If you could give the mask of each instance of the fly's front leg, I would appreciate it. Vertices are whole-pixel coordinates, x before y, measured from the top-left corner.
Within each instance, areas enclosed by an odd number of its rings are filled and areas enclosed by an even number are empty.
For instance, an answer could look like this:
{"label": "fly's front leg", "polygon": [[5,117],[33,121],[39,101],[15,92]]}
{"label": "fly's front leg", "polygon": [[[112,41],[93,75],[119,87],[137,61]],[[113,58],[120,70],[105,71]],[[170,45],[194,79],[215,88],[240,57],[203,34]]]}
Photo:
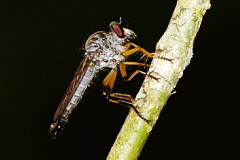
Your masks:
{"label": "fly's front leg", "polygon": [[[156,53],[151,53],[147,51],[143,48],[132,42],[130,42],[125,45],[125,46],[127,49],[127,51],[123,52],[122,55],[124,56],[128,56],[139,51],[142,52],[143,56],[146,56],[150,58],[153,58],[153,55]],[[173,63],[172,61],[175,59],[168,58],[163,56],[158,57],[163,60],[170,61],[168,62]],[[129,49],[132,45],[134,48]]]}
{"label": "fly's front leg", "polygon": [[[128,56],[139,51],[142,52],[143,55],[151,58],[153,57],[154,53],[151,53],[147,51],[143,48],[131,42],[128,43],[124,46],[129,50],[127,50],[121,54],[124,56]],[[134,48],[129,49],[132,45]]]}

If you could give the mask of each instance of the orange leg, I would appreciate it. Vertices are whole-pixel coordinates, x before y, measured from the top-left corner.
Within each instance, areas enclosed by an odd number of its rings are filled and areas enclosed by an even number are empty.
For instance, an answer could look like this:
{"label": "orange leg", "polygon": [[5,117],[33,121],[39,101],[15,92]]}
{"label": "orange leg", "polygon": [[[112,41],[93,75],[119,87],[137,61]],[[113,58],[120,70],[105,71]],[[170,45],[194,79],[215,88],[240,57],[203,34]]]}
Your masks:
{"label": "orange leg", "polygon": [[[110,89],[112,89],[114,85],[116,79],[117,73],[117,69],[115,68],[113,69],[112,69],[110,73],[106,76],[102,83],[104,87],[106,87]],[[119,64],[119,69],[121,74],[123,78],[127,77],[126,69],[126,65],[132,65],[147,66],[148,64],[136,62],[123,62]],[[145,72],[138,70],[137,71],[138,72],[139,72],[143,74],[147,74]],[[133,73],[134,74],[130,80],[134,77],[137,73],[135,73],[136,71]],[[128,80],[129,82],[129,79],[127,79]]]}
{"label": "orange leg", "polygon": [[119,93],[110,93],[110,95],[109,96],[113,98],[121,99],[125,100],[126,103],[131,104],[135,102],[135,100],[131,95]]}
{"label": "orange leg", "polygon": [[128,79],[127,78],[127,76],[126,67],[124,63],[120,63],[119,66],[120,73],[124,80]]}
{"label": "orange leg", "polygon": [[107,99],[111,102],[119,104],[127,107],[134,110],[137,115],[143,120],[149,124],[150,124],[150,120],[148,120],[141,115],[141,114],[133,104],[135,100],[133,99],[131,95],[124,94],[118,93],[110,93],[109,96],[111,98]]}
{"label": "orange leg", "polygon": [[[117,68],[113,68],[110,73],[106,76],[102,83],[104,87],[103,95],[105,95],[108,100],[109,96],[112,96],[110,95],[114,93],[111,93],[112,90],[113,89],[117,74]],[[119,64],[119,68],[121,75],[124,79],[124,80],[129,81],[133,78],[139,73],[146,74],[146,73],[140,70],[136,70],[134,73],[133,72],[129,78],[127,78],[126,67],[126,65],[140,65],[145,66],[148,64],[136,62],[123,62]],[[125,95],[123,98],[124,93],[123,95],[122,93],[120,98],[120,94],[114,94],[114,97],[117,97],[118,95],[118,98],[127,99]],[[133,100],[130,101],[133,102]],[[111,101],[110,99],[109,101]]]}
{"label": "orange leg", "polygon": [[127,62],[121,62],[124,63],[126,65],[136,65],[143,66],[147,66],[149,65],[145,63],[133,62],[125,61]]}
{"label": "orange leg", "polygon": [[[150,123],[150,121],[143,117],[140,113],[135,106],[133,106],[134,100],[135,102],[134,98],[130,95],[118,93],[111,93],[111,91],[114,85],[117,73],[117,69],[115,68],[107,75],[103,81],[103,86],[107,88],[106,89],[103,93],[109,101],[115,103],[126,106],[127,107],[133,109],[138,116],[145,121],[145,122]],[[129,81],[133,78],[139,73],[145,74],[146,76],[146,73],[140,70],[136,70],[134,73],[133,72],[129,78],[127,78],[126,65],[130,65],[147,66],[148,64],[137,62],[123,62],[119,64],[119,68],[121,75],[125,80]],[[151,58],[153,57],[153,53],[150,53],[143,48],[142,48],[135,44],[131,42],[127,44],[126,45],[127,51],[123,52],[122,55],[124,56],[128,56],[139,51],[142,52],[143,56],[146,56]],[[129,49],[132,45],[134,48]]]}
{"label": "orange leg", "polygon": [[119,64],[119,69],[121,74],[124,79],[124,80],[129,81],[133,78],[139,73],[146,75],[146,72],[140,70],[136,70],[135,72],[131,74],[129,78],[127,78],[126,67],[126,65],[138,65],[145,66],[149,65],[145,63],[133,62],[123,62]]}
{"label": "orange leg", "polygon": [[[121,54],[124,56],[128,56],[139,51],[143,53],[143,55],[144,55],[151,58],[153,57],[154,53],[151,53],[147,51],[143,48],[142,48],[135,44],[131,42],[130,42],[126,44],[126,48],[129,49]],[[132,46],[135,48],[130,49],[129,50],[130,46]]]}
{"label": "orange leg", "polygon": [[146,75],[146,72],[139,70],[135,70],[127,80],[128,81],[132,80],[135,76],[139,73]]}
{"label": "orange leg", "polygon": [[108,98],[108,96],[111,92],[113,88],[116,78],[117,74],[117,69],[115,68],[116,69],[112,69],[110,73],[106,76],[102,83],[105,89],[104,89],[105,91],[103,92],[106,92],[106,98]]}

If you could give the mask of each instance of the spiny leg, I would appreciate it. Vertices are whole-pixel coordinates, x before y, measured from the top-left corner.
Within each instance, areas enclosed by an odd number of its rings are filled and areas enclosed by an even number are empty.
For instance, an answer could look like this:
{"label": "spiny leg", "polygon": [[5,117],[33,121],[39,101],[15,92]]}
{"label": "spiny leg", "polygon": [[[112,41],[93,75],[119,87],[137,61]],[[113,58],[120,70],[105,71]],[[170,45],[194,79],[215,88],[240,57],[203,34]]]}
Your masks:
{"label": "spiny leg", "polygon": [[[133,99],[131,95],[124,94],[118,93],[111,93],[112,88],[113,88],[117,73],[117,69],[113,69],[106,77],[103,82],[103,86],[104,86],[109,90],[106,92],[107,91],[103,92],[103,93],[110,102],[116,103],[127,107],[133,109],[138,116],[142,119],[149,124],[150,124],[150,121],[143,117],[137,109],[133,104],[135,100]],[[119,64],[119,68],[121,75],[125,80],[129,81],[133,78],[139,73],[141,73],[145,75],[147,75],[146,72],[140,71],[142,70],[137,70],[133,73],[131,74],[129,78],[127,78],[126,65],[133,65],[146,66],[148,65],[144,63],[134,62],[123,62]],[[155,53],[150,53],[143,48],[142,48],[135,44],[131,42],[125,46],[127,49],[127,51],[123,52],[122,55],[124,56],[128,56],[139,51],[142,52],[143,56],[146,56],[152,58],[154,54]],[[160,57],[161,59],[166,60],[172,63],[172,60],[174,59],[170,59],[165,57]],[[158,80],[156,77],[149,75],[151,77],[157,80]],[[132,46],[135,48],[130,49],[129,50],[130,46]]]}
{"label": "spiny leg", "polygon": [[110,73],[108,73],[108,74],[104,79],[102,83],[103,87],[104,87],[104,91],[102,92],[104,92],[107,99],[108,99],[108,97],[112,90],[116,79],[117,73],[117,68],[113,68],[115,69],[112,69]]}
{"label": "spiny leg", "polygon": [[118,93],[110,93],[109,95],[110,99],[109,97],[108,101],[119,104],[134,110],[135,113],[143,120],[149,124],[150,124],[150,120],[148,120],[144,117],[141,114],[137,109],[137,107],[133,106],[134,101],[135,101],[132,97],[131,95]]}
{"label": "spiny leg", "polygon": [[156,80],[158,80],[156,77],[152,76],[141,70],[135,70],[127,79],[126,66],[127,65],[136,65],[147,66],[149,65],[145,63],[133,62],[123,62],[119,64],[119,68],[121,75],[122,76],[124,80],[129,81],[131,80],[139,73],[146,75]]}
{"label": "spiny leg", "polygon": [[[122,76],[124,80],[129,81],[139,73],[141,73],[145,75],[147,75],[146,72],[140,70],[136,70],[129,78],[127,78],[126,67],[126,65],[134,65],[143,66],[147,66],[149,65],[145,63],[135,62],[123,62],[119,64],[119,68],[121,75]],[[139,51],[142,52],[143,56],[146,56],[152,58],[154,54],[155,53],[151,53],[145,50],[144,48],[140,47],[134,43],[130,42],[125,45],[125,46],[127,49],[126,51],[121,54],[124,56],[128,56]],[[129,49],[132,45],[134,48]]]}
{"label": "spiny leg", "polygon": [[[150,122],[150,121],[143,117],[133,104],[134,100],[131,95],[124,94],[118,93],[111,93],[112,89],[114,85],[117,73],[117,69],[115,68],[107,75],[103,81],[103,85],[106,89],[103,93],[110,102],[117,103],[121,105],[127,106],[128,108],[132,108],[139,117],[148,123]],[[119,64],[119,66],[120,72],[123,78],[129,81],[135,76],[139,73],[145,74],[146,76],[146,73],[140,70],[136,70],[129,78],[127,78],[126,67],[126,65],[133,65],[146,66],[148,65],[144,63],[134,62],[123,62]],[[151,58],[153,57],[153,53],[150,53],[143,48],[142,48],[135,44],[131,42],[125,46],[127,49],[127,51],[123,52],[122,55],[124,56],[128,56],[139,51],[142,52],[143,55]],[[130,46],[132,46],[135,48],[130,49],[129,50]]]}
{"label": "spiny leg", "polygon": [[[143,66],[147,66],[149,65],[145,63],[133,62],[123,62],[119,64],[119,68],[121,75],[125,81],[130,81],[133,77],[131,79],[127,78],[126,65],[134,65]],[[145,73],[146,72],[141,71],[141,72]]]}
{"label": "spiny leg", "polygon": [[149,65],[145,63],[135,62],[126,61],[121,63],[124,63],[122,64],[129,65],[134,65],[143,66],[147,66]]}
{"label": "spiny leg", "polygon": [[[155,53],[151,53],[147,51],[143,48],[132,42],[130,42],[125,45],[125,46],[127,49],[127,51],[123,52],[122,55],[124,56],[128,56],[139,51],[142,52],[143,56],[146,56],[152,58]],[[169,63],[173,63],[172,61],[175,59],[171,59],[163,56],[161,56],[158,58],[171,62]],[[134,48],[130,49],[129,49],[132,45]]]}
{"label": "spiny leg", "polygon": [[[146,56],[152,58],[155,53],[151,53],[147,51],[143,48],[132,42],[130,42],[125,45],[128,50],[122,53],[122,55],[127,56],[128,56],[139,51],[142,52],[143,56]],[[175,59],[171,59],[163,56],[161,56],[158,58],[171,62],[169,63],[173,63],[172,61]],[[129,49],[132,45],[134,48],[130,49]]]}
{"label": "spiny leg", "polygon": [[160,56],[159,58],[163,60],[170,61],[168,62],[173,63],[172,61],[175,59],[171,59],[166,57]]}
{"label": "spiny leg", "polygon": [[[125,46],[128,50],[122,53],[123,56],[128,56],[139,51],[143,53],[142,54],[148,57],[152,58],[154,54],[155,53],[151,53],[147,51],[143,48],[131,42],[127,43]],[[130,46],[132,46],[135,48],[130,49],[129,50]]]}
{"label": "spiny leg", "polygon": [[[110,93],[109,96],[110,97],[112,98],[111,101],[115,101],[113,98],[120,100],[125,100],[123,101],[128,104],[132,104],[136,101],[135,100],[131,95],[119,93]],[[105,95],[105,93],[102,94]]]}

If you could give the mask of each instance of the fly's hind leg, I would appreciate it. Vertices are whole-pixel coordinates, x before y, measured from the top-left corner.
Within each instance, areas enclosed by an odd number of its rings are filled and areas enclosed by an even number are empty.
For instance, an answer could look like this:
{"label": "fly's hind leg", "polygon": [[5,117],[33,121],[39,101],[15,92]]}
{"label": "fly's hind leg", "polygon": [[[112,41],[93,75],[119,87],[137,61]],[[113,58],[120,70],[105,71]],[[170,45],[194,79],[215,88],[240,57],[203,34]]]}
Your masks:
{"label": "fly's hind leg", "polygon": [[[108,101],[119,104],[134,110],[135,113],[143,120],[149,124],[150,124],[150,120],[148,120],[142,115],[141,114],[133,104],[135,101],[133,97],[131,95],[119,93],[110,93],[109,96]],[[105,95],[105,93],[102,94]]]}
{"label": "fly's hind leg", "polygon": [[[132,105],[135,101],[133,97],[131,95],[119,93],[111,93],[113,86],[114,82],[110,82],[114,80],[115,82],[116,75],[116,71],[112,70],[106,77],[103,82],[103,84],[106,88],[107,90],[104,91],[103,94],[108,100],[108,101],[122,105],[134,110],[135,113],[143,120],[149,124],[150,124],[150,120],[147,120],[144,116],[143,117],[139,111],[138,112],[137,106]],[[137,62],[123,62],[119,64],[119,69],[120,73],[124,80],[129,81],[131,80],[139,73],[146,75],[147,75],[146,72],[139,70],[135,70],[128,78],[126,70],[126,65],[135,65],[142,66],[146,66],[149,64]],[[148,75],[151,77],[153,76]],[[113,85],[110,85],[111,84]]]}
{"label": "fly's hind leg", "polygon": [[[110,71],[110,72],[105,78],[102,83],[104,88],[103,93],[103,94],[107,99],[108,101],[122,105],[134,110],[137,115],[143,120],[149,124],[150,122],[150,121],[143,117],[141,114],[133,104],[135,100],[133,99],[131,95],[118,93],[113,93],[111,92],[114,86],[115,81],[117,74],[118,69],[116,68],[115,68]],[[124,80],[129,81],[139,73],[146,74],[146,73],[140,70],[137,70],[128,77],[127,78],[126,67],[125,65],[134,65],[145,66],[148,64],[136,62],[123,62],[119,64],[119,68],[121,75],[124,79]]]}

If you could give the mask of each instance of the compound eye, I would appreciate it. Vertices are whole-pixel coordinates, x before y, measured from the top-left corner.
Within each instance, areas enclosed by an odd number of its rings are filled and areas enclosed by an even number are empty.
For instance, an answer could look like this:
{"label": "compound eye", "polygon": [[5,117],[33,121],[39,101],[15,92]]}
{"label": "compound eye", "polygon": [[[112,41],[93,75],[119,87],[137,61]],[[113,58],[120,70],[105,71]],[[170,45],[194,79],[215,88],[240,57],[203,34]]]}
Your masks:
{"label": "compound eye", "polygon": [[114,32],[119,38],[123,38],[124,37],[124,33],[123,29],[119,23],[115,21],[114,21],[110,23],[110,27],[113,32],[114,30]]}

